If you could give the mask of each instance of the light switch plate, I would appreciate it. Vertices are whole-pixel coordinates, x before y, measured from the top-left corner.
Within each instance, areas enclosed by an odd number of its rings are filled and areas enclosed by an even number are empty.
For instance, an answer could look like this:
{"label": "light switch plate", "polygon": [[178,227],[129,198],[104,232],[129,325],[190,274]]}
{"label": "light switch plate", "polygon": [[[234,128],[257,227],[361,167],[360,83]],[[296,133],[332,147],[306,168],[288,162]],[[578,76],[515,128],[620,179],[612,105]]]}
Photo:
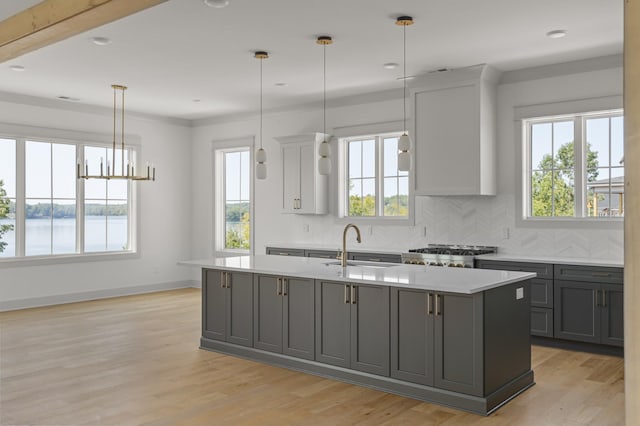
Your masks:
{"label": "light switch plate", "polygon": [[521,287],[516,289],[516,300],[519,300],[524,298],[524,288]]}

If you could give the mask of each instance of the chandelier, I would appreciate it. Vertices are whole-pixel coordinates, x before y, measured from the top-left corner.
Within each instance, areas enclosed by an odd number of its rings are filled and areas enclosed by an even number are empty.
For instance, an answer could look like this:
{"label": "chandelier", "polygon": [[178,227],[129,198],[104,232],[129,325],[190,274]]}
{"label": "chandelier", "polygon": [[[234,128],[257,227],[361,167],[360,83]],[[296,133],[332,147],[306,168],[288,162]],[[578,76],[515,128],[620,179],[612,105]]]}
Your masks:
{"label": "chandelier", "polygon": [[[77,164],[77,179],[104,179],[108,180],[115,179],[125,179],[135,181],[155,181],[155,167],[147,162],[146,169],[146,174],[136,175],[136,165],[131,161],[127,161],[125,166],[125,151],[124,128],[124,93],[127,88],[126,86],[119,85],[115,85],[110,86],[114,89],[113,98],[113,133],[112,156],[111,162],[108,158],[105,165],[102,158],[100,160],[100,174],[90,175],[88,160],[85,159],[84,170],[79,160]],[[117,95],[117,91],[121,91],[121,135],[120,154],[121,170],[120,174],[115,174],[116,156],[116,143]]]}

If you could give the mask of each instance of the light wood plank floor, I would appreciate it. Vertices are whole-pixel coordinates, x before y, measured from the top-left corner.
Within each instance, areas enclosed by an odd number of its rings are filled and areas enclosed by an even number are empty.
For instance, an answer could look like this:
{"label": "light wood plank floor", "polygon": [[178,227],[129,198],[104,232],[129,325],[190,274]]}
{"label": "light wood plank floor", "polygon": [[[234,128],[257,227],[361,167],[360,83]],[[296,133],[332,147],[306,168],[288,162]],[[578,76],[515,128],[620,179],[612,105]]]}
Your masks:
{"label": "light wood plank floor", "polygon": [[487,418],[373,390],[197,349],[200,332],[200,291],[195,289],[180,290],[0,313],[0,424],[5,425],[71,425],[90,424],[113,425],[354,425],[620,425],[624,424],[623,362],[621,358],[533,346],[532,362],[537,384]]}

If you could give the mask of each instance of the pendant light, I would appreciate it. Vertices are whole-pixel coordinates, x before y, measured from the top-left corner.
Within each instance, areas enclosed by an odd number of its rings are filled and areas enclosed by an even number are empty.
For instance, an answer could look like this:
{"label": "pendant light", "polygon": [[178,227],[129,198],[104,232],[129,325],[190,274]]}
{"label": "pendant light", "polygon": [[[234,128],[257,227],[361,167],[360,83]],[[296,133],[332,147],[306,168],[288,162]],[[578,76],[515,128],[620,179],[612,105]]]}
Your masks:
{"label": "pendant light", "polygon": [[268,59],[268,53],[264,51],[257,51],[253,54],[255,58],[260,60],[260,131],[259,136],[260,148],[256,151],[255,156],[256,166],[255,168],[256,178],[262,180],[266,179],[267,175],[266,162],[266,152],[262,146],[263,120],[263,78],[262,63],[264,59]]}
{"label": "pendant light", "polygon": [[411,161],[410,150],[411,142],[407,131],[406,120],[406,91],[407,87],[406,64],[406,27],[414,23],[413,18],[409,16],[399,16],[396,21],[396,25],[403,26],[403,121],[404,131],[398,141],[398,171],[409,171],[411,167]]}
{"label": "pendant light", "polygon": [[[102,157],[100,160],[100,174],[92,175],[89,174],[89,167],[88,160],[85,160],[84,169],[84,173],[79,159],[76,170],[78,179],[103,179],[107,180],[116,179],[123,179],[135,181],[155,181],[155,167],[147,162],[146,169],[146,174],[140,175],[135,175],[135,164],[131,161],[127,161],[125,169],[125,151],[124,128],[124,114],[125,110],[124,103],[124,93],[127,88],[126,86],[113,84],[112,87],[114,91],[113,96],[113,130],[112,157],[111,161],[106,160],[106,169]],[[117,105],[117,92],[121,90],[121,158],[119,159],[121,163],[121,174],[115,174],[116,164],[116,137]]]}
{"label": "pendant light", "polygon": [[318,170],[320,175],[327,175],[331,173],[330,145],[328,139],[330,139],[326,135],[326,47],[334,42],[330,36],[319,36],[316,41],[316,43],[323,46],[323,133],[325,136],[323,142],[319,145],[319,149],[318,153],[320,157],[318,161]]}

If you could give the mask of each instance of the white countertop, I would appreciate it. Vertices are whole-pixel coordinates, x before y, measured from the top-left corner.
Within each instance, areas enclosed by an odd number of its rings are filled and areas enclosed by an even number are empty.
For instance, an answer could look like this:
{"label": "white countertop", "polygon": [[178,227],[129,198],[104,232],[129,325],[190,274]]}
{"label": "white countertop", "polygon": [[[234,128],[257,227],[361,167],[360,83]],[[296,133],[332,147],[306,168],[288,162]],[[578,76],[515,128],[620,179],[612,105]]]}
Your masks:
{"label": "white countertop", "polygon": [[[337,261],[317,258],[258,255],[248,256],[224,257],[183,261],[178,264],[204,268],[299,277],[354,283],[377,284],[400,287],[466,294],[472,294],[535,277],[536,273],[440,267],[417,265],[390,264],[371,262],[357,262],[359,266],[349,266],[342,268]],[[382,265],[394,265],[387,267],[379,267]],[[337,263],[328,265],[329,262]]]}
{"label": "white countertop", "polygon": [[506,261],[521,262],[544,263],[557,264],[578,265],[605,267],[624,267],[624,261],[622,260],[601,259],[581,258],[561,257],[530,256],[514,254],[491,254],[474,256],[476,259],[483,260]]}

